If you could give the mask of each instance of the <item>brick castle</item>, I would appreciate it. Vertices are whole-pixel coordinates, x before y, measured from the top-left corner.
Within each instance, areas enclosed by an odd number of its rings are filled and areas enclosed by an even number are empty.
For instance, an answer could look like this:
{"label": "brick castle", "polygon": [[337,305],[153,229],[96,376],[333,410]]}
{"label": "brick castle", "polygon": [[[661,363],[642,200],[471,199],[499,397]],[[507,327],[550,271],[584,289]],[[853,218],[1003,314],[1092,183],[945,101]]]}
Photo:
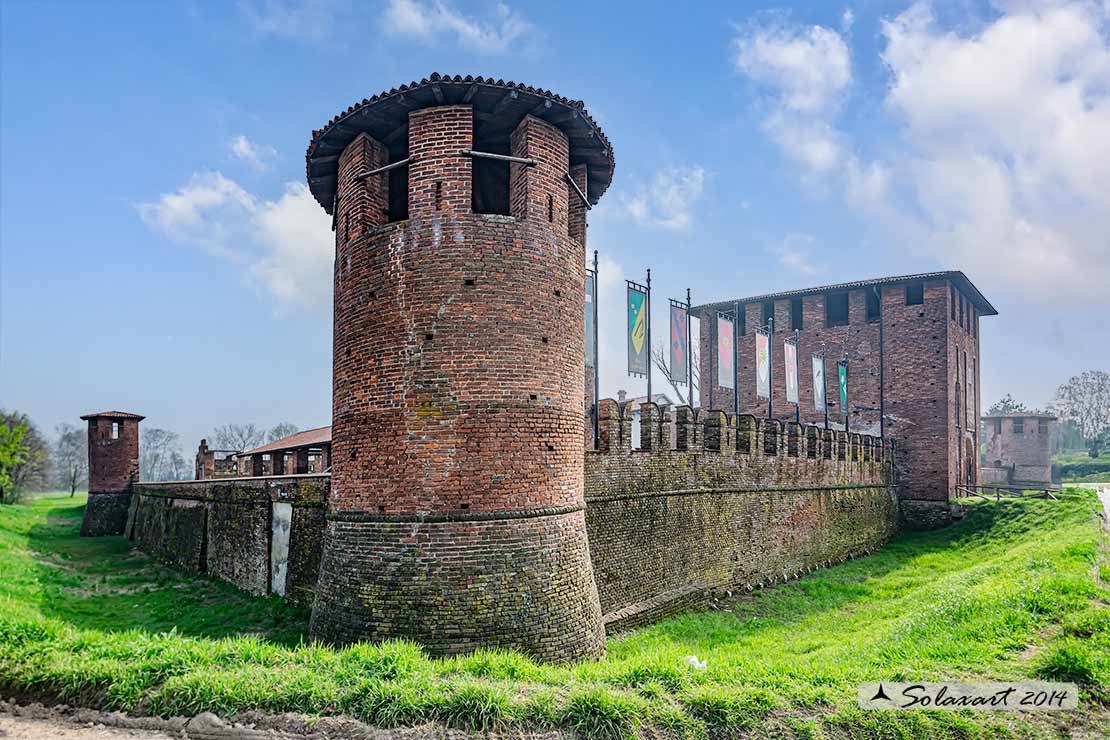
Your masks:
{"label": "brick castle", "polygon": [[[420,641],[434,655],[490,646],[516,649],[548,660],[565,661],[599,656],[608,632],[688,606],[714,590],[765,585],[882,546],[899,521],[894,442],[876,437],[862,410],[850,433],[802,424],[769,419],[745,398],[738,417],[720,388],[703,387],[700,411],[683,406],[664,414],[654,402],[640,405],[640,449],[632,449],[630,408],[607,399],[600,402],[599,449],[584,449],[584,301],[587,212],[609,185],[614,165],[612,147],[580,102],[503,80],[434,76],[352,105],[313,135],[306,157],[310,191],[334,219],[333,425],[295,449],[276,446],[251,457],[251,476],[176,483],[138,483],[130,447],[89,444],[94,468],[114,471],[90,487],[86,534],[125,534],[155,556],[189,570],[211,573],[256,593],[276,594],[312,605],[311,636],[334,644],[401,637]],[[889,433],[908,454],[902,514],[915,527],[947,523],[951,482],[975,473],[975,456],[960,458],[978,414],[978,316],[994,311],[959,272],[747,299],[749,313],[769,302],[786,327],[798,297],[803,360],[819,341],[853,356],[853,399],[874,406],[875,381],[863,372],[879,350],[866,296],[877,287],[881,296]],[[830,293],[843,294],[844,324],[835,325],[823,309]],[[331,473],[310,472],[309,450],[322,450]],[[127,415],[119,433],[134,434],[136,454],[138,416]],[[97,435],[110,413],[89,422]],[[207,448],[197,462],[210,476]]]}
{"label": "brick castle", "polygon": [[903,518],[909,526],[928,528],[949,523],[955,485],[979,483],[979,321],[982,316],[996,315],[996,311],[962,272],[954,271],[878,279],[724,301],[694,307],[693,313],[701,318],[700,373],[704,380],[700,391],[702,408],[733,410],[733,391],[718,384],[715,357],[718,312],[734,315],[739,305],[737,360],[741,412],[767,416],[768,402],[756,396],[755,331],[773,317],[773,417],[787,421],[795,418],[795,404],[787,402],[782,359],[782,340],[798,332],[799,392],[801,421],[823,425],[823,413],[816,411],[809,371],[812,353],[826,352],[826,395],[831,423],[842,429],[846,409],[839,408],[837,362],[847,356],[849,393],[848,428],[881,435],[897,444],[899,461],[904,471],[901,490]]}

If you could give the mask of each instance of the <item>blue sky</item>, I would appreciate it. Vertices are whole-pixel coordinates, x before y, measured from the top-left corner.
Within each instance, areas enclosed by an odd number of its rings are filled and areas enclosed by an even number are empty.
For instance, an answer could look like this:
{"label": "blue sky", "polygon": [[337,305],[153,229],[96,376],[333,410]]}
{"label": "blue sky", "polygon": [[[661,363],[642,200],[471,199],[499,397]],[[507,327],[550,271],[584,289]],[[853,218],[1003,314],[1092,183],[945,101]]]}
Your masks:
{"label": "blue sky", "polygon": [[938,269],[963,269],[1002,313],[983,322],[983,397],[988,402],[1008,392],[1034,406],[1048,401],[1057,385],[1084,370],[1110,368],[1110,4],[1104,1],[705,3],[681,10],[671,3],[380,2],[305,1],[60,3],[11,1],[0,4],[0,393],[3,405],[26,411],[46,430],[96,408],[119,408],[147,414],[147,424],[180,432],[187,453],[216,425],[230,422],[327,424],[330,416],[330,234],[328,217],[305,196],[303,155],[312,130],[355,101],[436,71],[510,78],[583,100],[614,144],[617,166],[612,187],[591,215],[590,243],[603,257],[602,392],[643,388],[623,375],[622,277],[656,276],[655,335],[664,336],[666,299],[692,287],[696,301]]}

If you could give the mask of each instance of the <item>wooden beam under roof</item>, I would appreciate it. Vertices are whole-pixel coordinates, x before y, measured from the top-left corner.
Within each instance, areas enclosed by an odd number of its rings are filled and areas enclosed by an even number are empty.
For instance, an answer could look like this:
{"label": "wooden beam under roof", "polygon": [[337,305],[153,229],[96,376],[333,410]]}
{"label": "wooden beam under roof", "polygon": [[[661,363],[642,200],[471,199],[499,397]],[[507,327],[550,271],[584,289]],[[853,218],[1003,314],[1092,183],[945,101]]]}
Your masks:
{"label": "wooden beam under roof", "polygon": [[492,115],[496,115],[503,111],[508,105],[519,98],[519,94],[517,90],[513,89],[507,92],[498,102],[495,106],[492,112]]}

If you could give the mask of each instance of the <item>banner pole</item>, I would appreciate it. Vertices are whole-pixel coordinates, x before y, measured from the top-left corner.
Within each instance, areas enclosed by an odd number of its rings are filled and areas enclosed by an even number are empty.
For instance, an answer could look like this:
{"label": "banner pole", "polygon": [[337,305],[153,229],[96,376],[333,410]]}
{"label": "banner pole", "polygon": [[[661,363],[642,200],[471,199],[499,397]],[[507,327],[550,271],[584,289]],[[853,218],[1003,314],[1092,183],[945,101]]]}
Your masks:
{"label": "banner pole", "polygon": [[773,326],[774,320],[772,315],[767,321],[768,335],[767,341],[768,355],[768,419],[773,419],[773,368],[774,364],[773,357]]}
{"label": "banner pole", "polygon": [[598,250],[595,249],[593,259],[593,312],[593,345],[595,354],[594,363],[593,395],[594,399],[593,409],[594,423],[594,447],[598,450],[599,444],[600,409],[599,392],[599,376],[600,364],[599,360],[598,305],[599,298],[598,259]]}
{"label": "banner pole", "polygon": [[801,403],[800,396],[800,387],[801,383],[800,376],[799,357],[800,331],[795,329],[795,371],[794,375],[796,379],[797,387],[797,400],[795,404],[796,408],[796,423],[800,425],[800,407]]}
{"label": "banner pole", "polygon": [[850,392],[848,385],[849,356],[845,351],[843,360],[845,375],[845,388],[846,388],[844,409],[845,425],[845,432],[849,433],[849,425],[850,421],[849,416],[849,412],[848,395]]}
{"label": "banner pole", "polygon": [[688,402],[691,409],[694,409],[693,398],[692,359],[691,332],[691,322],[690,311],[692,306],[691,299],[691,290],[687,287],[686,296],[687,300],[686,323],[687,361]]}
{"label": "banner pole", "polygon": [[653,358],[651,348],[651,273],[650,268],[647,269],[646,292],[646,323],[647,335],[646,339],[647,345],[647,401],[652,402],[652,370]]}
{"label": "banner pole", "polygon": [[822,372],[821,375],[824,386],[823,390],[824,408],[824,429],[829,430],[829,419],[827,399],[827,348],[822,346],[821,353]]}
{"label": "banner pole", "polygon": [[739,381],[738,366],[739,352],[738,348],[739,342],[739,318],[740,304],[734,301],[732,354],[733,376],[733,390],[734,402],[733,406],[735,422],[738,433],[739,427],[739,415],[740,411],[739,398]]}
{"label": "banner pole", "polygon": [[882,290],[880,286],[874,286],[873,289],[878,300],[879,312],[879,337],[878,341],[879,351],[879,377],[880,437],[885,437],[885,393],[884,370],[884,331],[883,327],[884,321]]}

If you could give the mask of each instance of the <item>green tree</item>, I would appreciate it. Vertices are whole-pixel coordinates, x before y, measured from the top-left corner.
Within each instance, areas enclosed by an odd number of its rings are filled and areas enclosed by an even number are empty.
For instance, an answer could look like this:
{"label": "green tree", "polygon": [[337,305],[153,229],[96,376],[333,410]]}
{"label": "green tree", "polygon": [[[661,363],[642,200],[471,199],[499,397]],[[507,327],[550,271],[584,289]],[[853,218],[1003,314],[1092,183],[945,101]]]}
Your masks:
{"label": "green tree", "polygon": [[[0,425],[8,430],[18,430],[17,454],[13,455],[10,464],[4,465],[3,490],[0,494],[0,501],[10,503],[19,499],[27,491],[44,489],[48,483],[52,459],[50,447],[27,415],[19,412],[0,411]],[[9,440],[14,436],[9,432],[4,433]]]}
{"label": "green tree", "polygon": [[14,473],[17,467],[24,463],[29,448],[24,439],[27,431],[27,426],[23,424],[14,425],[4,424],[0,426],[0,504],[13,502],[15,498],[14,481]]}
{"label": "green tree", "polygon": [[1003,398],[993,404],[987,411],[987,415],[1022,413],[1029,412],[1029,409],[1023,404],[1015,400],[1010,394],[1006,394]]}

